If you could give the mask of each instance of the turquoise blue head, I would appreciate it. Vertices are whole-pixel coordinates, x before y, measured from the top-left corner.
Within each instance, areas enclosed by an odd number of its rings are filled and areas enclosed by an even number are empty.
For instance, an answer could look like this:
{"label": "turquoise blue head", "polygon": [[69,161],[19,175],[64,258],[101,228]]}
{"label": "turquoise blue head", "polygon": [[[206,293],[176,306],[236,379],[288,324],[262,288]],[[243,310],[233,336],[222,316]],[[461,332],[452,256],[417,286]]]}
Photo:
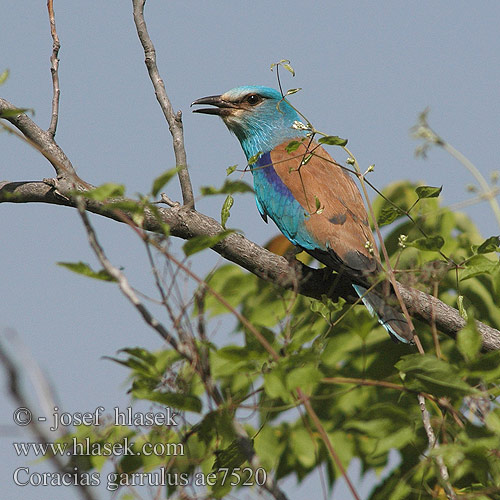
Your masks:
{"label": "turquoise blue head", "polygon": [[197,109],[193,112],[217,115],[221,117],[229,130],[237,136],[247,157],[250,158],[260,152],[265,153],[282,143],[305,135],[304,131],[293,128],[294,121],[301,121],[298,113],[293,109],[277,90],[262,86],[241,86],[228,91],[221,95],[211,96],[198,99],[191,105],[211,105],[215,107]]}

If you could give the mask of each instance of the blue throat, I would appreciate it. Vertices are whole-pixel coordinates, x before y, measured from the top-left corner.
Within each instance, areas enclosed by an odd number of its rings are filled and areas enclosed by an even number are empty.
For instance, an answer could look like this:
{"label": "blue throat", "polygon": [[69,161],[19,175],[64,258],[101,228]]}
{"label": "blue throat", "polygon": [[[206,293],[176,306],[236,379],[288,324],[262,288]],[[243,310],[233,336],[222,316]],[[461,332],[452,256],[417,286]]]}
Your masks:
{"label": "blue throat", "polygon": [[277,146],[286,141],[305,137],[306,131],[293,129],[294,121],[300,121],[300,115],[293,109],[277,90],[265,87],[255,86],[253,87],[240,87],[225,94],[227,96],[238,95],[250,91],[255,91],[267,98],[262,105],[248,113],[234,117],[226,122],[227,126],[237,137],[248,160],[259,153],[266,153],[271,151]]}

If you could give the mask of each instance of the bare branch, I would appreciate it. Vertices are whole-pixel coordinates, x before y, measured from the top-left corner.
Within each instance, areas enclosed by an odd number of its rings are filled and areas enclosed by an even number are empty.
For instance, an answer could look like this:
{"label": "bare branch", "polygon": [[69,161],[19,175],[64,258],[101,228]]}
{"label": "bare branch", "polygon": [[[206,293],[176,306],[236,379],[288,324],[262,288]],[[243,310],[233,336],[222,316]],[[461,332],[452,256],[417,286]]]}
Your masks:
{"label": "bare branch", "polygon": [[60,47],[60,41],[56,30],[54,9],[53,8],[53,0],[47,0],[47,6],[49,17],[51,34],[53,42],[52,54],[50,58],[53,89],[52,108],[51,121],[47,131],[52,138],[54,138],[56,132],[59,112],[59,104],[60,92],[58,70],[59,62],[58,55]]}
{"label": "bare branch", "polygon": [[84,201],[80,198],[77,202],[77,207],[85,227],[90,245],[106,272],[116,280],[120,289],[125,296],[133,305],[141,315],[146,323],[160,334],[173,348],[187,359],[191,361],[192,357],[187,346],[181,345],[149,311],[139,299],[129,283],[125,275],[108,260],[103,249],[99,243],[93,228],[91,225],[87,215]]}
{"label": "bare branch", "polygon": [[194,199],[192,186],[187,166],[187,159],[184,145],[182,115],[180,111],[175,113],[167,94],[164,83],[160,76],[156,61],[156,52],[153,44],[149,36],[144,16],[144,8],[145,0],[132,0],[134,20],[139,38],[143,47],[145,55],[145,63],[147,67],[149,75],[154,87],[156,96],[165,117],[169,126],[173,141],[173,146],[177,167],[184,167],[179,170],[178,175],[183,198],[183,204],[194,209]]}
{"label": "bare branch", "polygon": [[[213,247],[214,251],[263,279],[284,288],[294,290],[303,295],[319,299],[325,295],[335,301],[341,296],[350,302],[356,300],[349,280],[325,270],[313,269],[297,261],[292,268],[285,258],[272,253],[247,239],[242,234],[232,233]],[[399,289],[403,301],[412,316],[430,325],[434,321],[440,331],[453,338],[467,324],[456,309],[421,291],[399,284]],[[168,224],[172,235],[186,240],[201,235],[213,236],[224,230],[215,219],[185,207],[157,208],[164,223]],[[69,195],[64,197],[53,187],[43,182],[5,182],[0,182],[0,202],[24,203],[39,202],[76,207],[76,200]],[[477,321],[476,325],[483,338],[483,349],[488,350],[500,350],[500,331]],[[122,218],[103,203],[93,200],[86,200],[86,210],[122,222]],[[163,234],[163,229],[154,214],[146,210],[142,229]]]}

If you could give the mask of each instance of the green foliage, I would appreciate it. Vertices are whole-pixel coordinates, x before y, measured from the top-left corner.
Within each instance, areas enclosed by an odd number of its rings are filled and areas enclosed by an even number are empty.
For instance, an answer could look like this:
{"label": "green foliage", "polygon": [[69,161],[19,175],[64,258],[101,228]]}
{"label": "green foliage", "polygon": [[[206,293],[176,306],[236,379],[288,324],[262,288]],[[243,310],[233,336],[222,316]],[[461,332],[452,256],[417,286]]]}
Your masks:
{"label": "green foliage", "polygon": [[104,281],[116,281],[108,272],[103,269],[98,271],[94,271],[87,263],[81,262],[57,262],[57,265],[64,267],[76,273],[92,278]]}
{"label": "green foliage", "polygon": [[[183,445],[185,452],[174,457],[137,455],[120,458],[115,465],[117,471],[132,473],[168,466],[169,474],[186,474],[193,480],[197,473],[213,474],[214,482],[204,487],[213,498],[236,497],[241,484],[232,485],[223,479],[250,466],[249,458],[278,480],[293,475],[299,482],[323,465],[330,488],[342,476],[338,467],[331,461],[327,445],[299,399],[299,392],[307,397],[344,468],[355,459],[360,461],[362,474],[385,471],[368,500],[446,498],[434,457],[443,457],[458,497],[496,499],[500,492],[500,408],[495,399],[499,396],[500,352],[483,353],[474,317],[499,328],[500,318],[497,300],[500,281],[498,237],[483,239],[467,217],[439,206],[439,189],[400,182],[389,187],[383,192],[399,209],[380,197],[373,202],[376,220],[398,222],[387,230],[386,247],[399,279],[430,294],[437,291],[440,300],[457,307],[470,319],[455,340],[440,336],[437,354],[430,326],[415,322],[426,355],[418,354],[413,346],[393,343],[383,329],[364,307],[324,299],[312,300],[275,287],[231,264],[223,265],[204,279],[210,288],[221,296],[259,331],[277,355],[273,357],[247,326],[237,320],[230,339],[217,348],[205,338],[190,337],[189,348],[195,363],[170,349],[152,353],[140,348],[125,349],[115,361],[129,370],[132,397],[149,401],[158,409],[170,407],[181,416],[178,427],[156,427],[144,429],[113,428],[104,440],[103,429],[76,429],[80,439],[89,432],[93,441],[121,441],[129,439],[137,451],[146,443],[167,443]],[[193,317],[207,321],[207,325],[219,325],[222,317],[232,314],[212,293],[206,292],[193,311]],[[423,393],[440,447],[431,449],[416,394]],[[187,255],[216,244],[230,232],[226,231],[212,238],[195,238],[183,246]],[[91,458],[87,468],[101,468],[106,458]],[[234,420],[242,421],[248,440],[235,431]],[[388,460],[392,450],[397,450],[397,464]],[[200,376],[201,358],[209,369]],[[173,494],[176,486],[168,486],[166,496]],[[414,222],[403,215],[409,211]]]}
{"label": "green foliage", "polygon": [[114,198],[121,197],[125,194],[125,186],[120,184],[110,183],[105,183],[91,190],[85,191],[79,191],[75,193],[86,198],[91,199],[98,201],[105,201],[110,198]]}
{"label": "green foliage", "polygon": [[206,196],[208,195],[229,194],[240,193],[253,192],[253,189],[250,185],[243,181],[238,180],[234,181],[226,180],[221,188],[217,188],[210,186],[205,186],[200,188],[201,194]]}
{"label": "green foliage", "polygon": [[226,230],[221,232],[214,236],[210,236],[202,235],[194,237],[183,244],[183,249],[186,256],[190,256],[207,248],[211,248],[212,247],[224,239],[230,234],[234,232],[233,230]]}
{"label": "green foliage", "polygon": [[225,200],[222,206],[221,211],[221,224],[224,229],[226,229],[226,225],[227,221],[230,216],[230,210],[234,204],[234,200],[232,196],[228,195]]}
{"label": "green foliage", "polygon": [[151,193],[153,197],[156,197],[164,186],[183,168],[186,168],[181,166],[182,167],[176,167],[168,170],[163,173],[154,180],[152,186]]}
{"label": "green foliage", "polygon": [[9,76],[9,69],[5,69],[0,75],[0,85],[3,85],[7,80]]}
{"label": "green foliage", "polygon": [[418,186],[415,190],[419,200],[420,199],[431,198],[438,197],[440,194],[442,190],[442,186],[438,188],[437,187],[425,186]]}
{"label": "green foliage", "polygon": [[328,145],[334,145],[343,146],[347,145],[348,141],[347,139],[344,139],[337,136],[323,136],[325,137],[321,137],[318,141],[318,143]]}

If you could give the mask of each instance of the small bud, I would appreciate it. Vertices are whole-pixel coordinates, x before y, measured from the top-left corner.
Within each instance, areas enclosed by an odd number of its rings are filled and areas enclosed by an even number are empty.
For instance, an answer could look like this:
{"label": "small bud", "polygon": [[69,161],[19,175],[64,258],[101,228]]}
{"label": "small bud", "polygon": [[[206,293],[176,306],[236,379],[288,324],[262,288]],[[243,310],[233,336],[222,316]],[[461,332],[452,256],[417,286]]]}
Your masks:
{"label": "small bud", "polygon": [[349,156],[346,160],[346,163],[350,165],[354,165],[355,161],[354,158],[350,157]]}
{"label": "small bud", "polygon": [[373,245],[370,241],[366,241],[365,245],[364,246],[368,251],[372,256],[374,254],[374,250]]}
{"label": "small bud", "polygon": [[398,239],[398,246],[403,249],[406,248],[406,243],[408,236],[403,234],[401,234]]}
{"label": "small bud", "polygon": [[366,172],[367,173],[374,171],[375,165],[373,164],[371,164],[368,168]]}

